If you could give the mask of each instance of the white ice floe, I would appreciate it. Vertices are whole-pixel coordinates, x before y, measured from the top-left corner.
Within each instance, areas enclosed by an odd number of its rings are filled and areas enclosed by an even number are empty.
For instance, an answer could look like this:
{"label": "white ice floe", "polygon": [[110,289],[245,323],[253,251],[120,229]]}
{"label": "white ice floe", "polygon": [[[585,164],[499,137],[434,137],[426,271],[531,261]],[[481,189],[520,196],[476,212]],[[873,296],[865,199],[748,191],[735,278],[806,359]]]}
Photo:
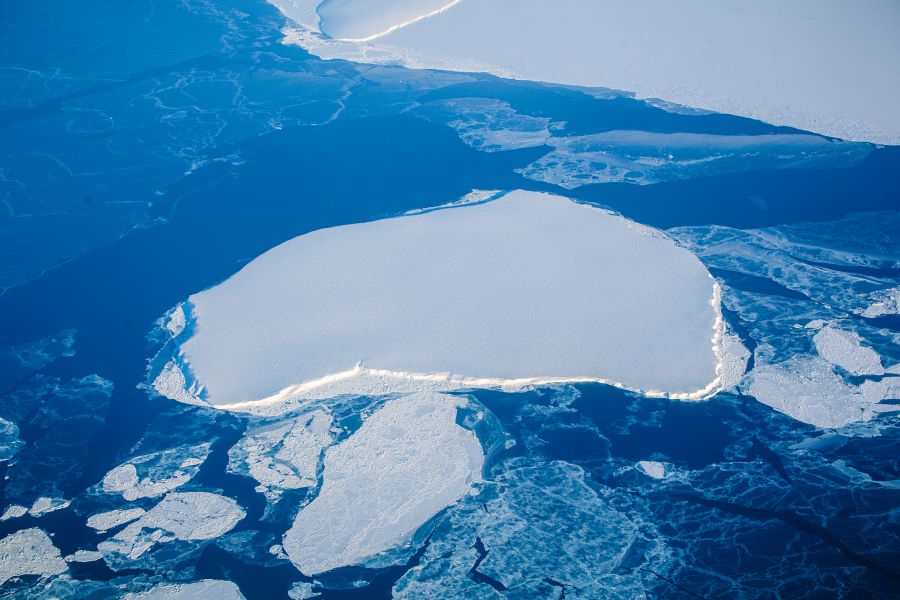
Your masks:
{"label": "white ice floe", "polygon": [[203,387],[202,401],[221,408],[247,410],[259,405],[277,405],[289,399],[488,387],[515,388],[561,382],[602,382],[658,397],[701,399],[719,391],[730,345],[726,344],[718,286],[695,255],[675,245],[665,234],[606,211],[552,195],[517,190],[492,201],[316,231],[290,240],[257,258],[224,283],[192,296],[193,335],[173,352]]}
{"label": "white ice floe", "polygon": [[646,475],[654,479],[664,479],[667,471],[666,466],[663,462],[642,460],[636,464],[637,468]]}
{"label": "white ice floe", "polygon": [[103,556],[101,552],[86,550],[77,550],[76,552],[65,557],[65,561],[69,563],[75,562],[76,563],[84,563],[102,560]]}
{"label": "white ice floe", "polygon": [[[299,44],[320,57],[468,72],[483,71],[505,77],[629,91],[641,98],[661,99],[683,105],[754,118],[846,139],[893,144],[900,143],[900,77],[895,76],[900,69],[900,4],[892,0],[853,3],[842,0],[798,0],[786,4],[777,0],[724,0],[714,3],[680,3],[663,0],[560,0],[462,0],[458,2],[415,0],[389,3],[398,8],[386,11],[385,2],[270,0],[304,29],[287,30],[286,42]],[[323,19],[309,18],[317,4]]]}
{"label": "white ice floe", "polygon": [[356,563],[394,547],[442,509],[465,495],[473,482],[480,479],[484,458],[480,443],[473,433],[457,424],[457,410],[466,403],[465,399],[444,394],[420,393],[392,400],[366,419],[358,431],[326,453],[321,491],[314,501],[301,510],[284,539],[284,550],[300,571],[308,576]]}
{"label": "white ice floe", "polygon": [[213,539],[231,530],[247,513],[231,498],[207,492],[172,492],[155,506],[114,536],[98,544],[98,550],[108,559],[115,561],[123,556],[134,561],[158,544],[162,544],[176,540],[199,541]]}
{"label": "white ice floe", "polygon": [[45,514],[66,508],[70,505],[70,501],[60,498],[39,497],[34,502],[28,512],[33,517],[39,517]]}
{"label": "white ice floe", "polygon": [[244,598],[235,584],[229,581],[208,579],[204,579],[196,582],[186,583],[160,584],[146,591],[128,593],[122,596],[122,600],[243,600]]}
{"label": "white ice floe", "polygon": [[316,485],[318,464],[322,451],[333,440],[330,430],[332,423],[331,415],[321,409],[309,414],[250,429],[238,443],[229,450],[229,471],[247,473],[259,483],[256,489],[265,494],[270,501],[278,500],[283,490],[304,488]]}
{"label": "white ice floe", "polygon": [[127,462],[112,469],[104,476],[101,485],[104,492],[121,494],[125,500],[131,501],[141,498],[147,498],[160,496],[185,484],[195,476],[210,450],[210,443],[205,443],[192,446],[183,446],[132,458]]}
{"label": "white ice floe", "polygon": [[683,133],[659,133],[639,131],[610,131],[592,135],[548,138],[547,142],[554,150],[517,171],[529,178],[571,189],[588,184],[625,182],[642,185],[748,170],[786,168],[816,168],[854,165],[867,157],[873,147],[869,144],[833,141],[819,136],[782,134],[762,135],[722,135]]}
{"label": "white ice floe", "polygon": [[68,568],[59,551],[45,532],[38,528],[31,528],[12,533],[0,540],[0,586],[11,578],[27,575],[51,576],[66,572]]}
{"label": "white ice floe", "polygon": [[872,349],[861,345],[862,338],[856,333],[826,326],[816,333],[813,339],[814,344],[819,355],[831,363],[841,367],[851,374],[856,375],[883,375],[885,371],[878,354]]}
{"label": "white ice floe", "polygon": [[27,514],[29,509],[27,507],[20,505],[15,504],[8,506],[0,517],[0,521],[5,521],[10,519],[17,518],[21,517]]}
{"label": "white ice floe", "polygon": [[887,377],[879,381],[866,381],[858,386],[848,384],[834,371],[832,365],[822,358],[801,355],[775,365],[758,365],[748,376],[749,382],[748,393],[759,401],[797,420],[823,428],[834,428],[856,422],[867,421],[881,413],[900,409],[900,403],[885,404],[881,401],[900,398],[900,378]]}
{"label": "white ice floe", "polygon": [[132,508],[130,509],[120,509],[99,513],[92,515],[88,518],[86,523],[88,527],[101,531],[105,531],[133,521],[144,515],[146,511],[141,508]]}

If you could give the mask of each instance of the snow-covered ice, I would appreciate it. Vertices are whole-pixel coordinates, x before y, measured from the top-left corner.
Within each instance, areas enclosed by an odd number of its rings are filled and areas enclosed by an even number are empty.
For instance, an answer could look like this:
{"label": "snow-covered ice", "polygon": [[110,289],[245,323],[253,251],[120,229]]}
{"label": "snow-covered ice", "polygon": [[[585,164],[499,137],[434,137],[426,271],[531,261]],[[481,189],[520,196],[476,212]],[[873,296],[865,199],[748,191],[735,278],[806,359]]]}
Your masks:
{"label": "snow-covered ice", "polygon": [[28,512],[33,517],[39,517],[48,513],[67,508],[71,504],[68,500],[61,498],[38,497],[34,502]]}
{"label": "snow-covered ice", "polygon": [[144,515],[146,511],[140,507],[128,509],[118,509],[95,514],[88,517],[86,523],[88,527],[101,531],[106,531],[120,525],[134,521]]}
{"label": "snow-covered ice", "polygon": [[167,495],[155,506],[111,538],[98,544],[98,549],[108,561],[115,562],[125,557],[134,561],[158,544],[163,544],[175,540],[202,541],[216,538],[229,531],[247,514],[233,499],[208,492],[174,492]]}
{"label": "snow-covered ice", "polygon": [[18,518],[28,514],[28,508],[24,506],[16,504],[7,506],[0,518],[0,521],[4,521],[15,518]]}
{"label": "snow-covered ice", "polygon": [[861,345],[861,338],[857,333],[826,326],[816,333],[813,339],[814,344],[819,355],[831,363],[841,367],[853,375],[884,375],[884,369],[879,356],[873,349]]}
{"label": "snow-covered ice", "polygon": [[68,568],[59,551],[45,532],[38,528],[30,528],[12,533],[0,540],[0,586],[11,578],[26,575],[52,576],[66,572]]}
{"label": "snow-covered ice", "polygon": [[319,460],[323,449],[333,440],[330,430],[332,423],[331,415],[321,409],[311,413],[250,429],[238,443],[229,450],[229,471],[247,473],[258,482],[257,491],[263,492],[270,501],[278,500],[283,490],[316,486]]}
{"label": "snow-covered ice", "polygon": [[97,551],[85,550],[81,549],[65,557],[65,561],[69,563],[75,562],[76,563],[84,563],[102,560],[103,554]]}
{"label": "snow-covered ice", "polygon": [[122,596],[122,600],[243,600],[244,598],[235,584],[229,581],[208,579],[204,579],[196,582],[186,583],[160,584],[146,591],[128,593]]}
{"label": "snow-covered ice", "polygon": [[[714,3],[675,3],[664,0],[563,0],[553,3],[540,0],[463,0],[428,18],[416,19],[442,4],[441,0],[399,2],[397,12],[378,9],[384,2],[271,0],[303,28],[287,31],[286,41],[299,44],[320,57],[466,72],[481,71],[512,78],[624,90],[646,98],[753,118],[845,139],[900,144],[900,77],[895,76],[900,70],[900,4],[892,0],[853,3],[842,0],[798,0],[786,4],[777,0],[724,0]],[[332,15],[320,22],[309,15],[316,5]],[[375,36],[368,42],[352,41]]]}
{"label": "snow-covered ice", "polygon": [[464,398],[442,394],[420,393],[391,400],[365,420],[355,434],[326,452],[322,486],[319,495],[299,513],[284,540],[284,550],[300,571],[310,575],[353,564],[392,548],[445,507],[459,500],[480,477],[484,459],[480,443],[473,433],[457,424],[457,409],[467,403]]}
{"label": "snow-covered ice", "polygon": [[900,378],[888,377],[878,381],[866,381],[857,386],[846,383],[834,370],[831,364],[822,358],[800,355],[781,363],[773,365],[758,365],[748,376],[749,382],[748,393],[759,401],[797,420],[823,428],[834,428],[856,422],[867,421],[883,412],[898,411],[900,403],[882,403],[882,401],[900,398]]}
{"label": "snow-covered ice", "polygon": [[646,475],[654,479],[665,479],[667,469],[665,464],[661,462],[655,461],[642,460],[636,464],[637,468]]}
{"label": "snow-covered ice", "polygon": [[183,485],[192,479],[199,470],[199,467],[209,454],[210,444],[205,443],[192,446],[182,446],[135,457],[109,471],[102,480],[101,485],[103,492],[113,494],[121,494],[125,500],[131,501],[141,498],[148,498],[160,496]]}
{"label": "snow-covered ice", "polygon": [[516,190],[492,201],[316,231],[290,240],[257,258],[222,284],[191,296],[193,335],[172,352],[203,386],[201,400],[218,407],[241,410],[260,404],[277,404],[291,398],[491,387],[513,387],[570,381],[599,381],[655,396],[691,399],[704,398],[720,390],[726,348],[718,287],[695,255],[675,245],[665,234],[600,209],[548,194]]}

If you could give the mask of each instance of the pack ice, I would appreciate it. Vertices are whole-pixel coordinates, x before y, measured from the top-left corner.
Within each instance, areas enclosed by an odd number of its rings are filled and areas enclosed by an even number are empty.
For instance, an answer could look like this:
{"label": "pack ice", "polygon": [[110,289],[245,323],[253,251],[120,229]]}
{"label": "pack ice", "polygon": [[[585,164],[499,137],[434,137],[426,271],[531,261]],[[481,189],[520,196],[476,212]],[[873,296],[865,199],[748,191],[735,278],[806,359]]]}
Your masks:
{"label": "pack ice", "polygon": [[222,284],[194,295],[175,313],[187,314],[171,345],[171,361],[156,360],[155,388],[172,399],[242,410],[281,404],[289,399],[496,387],[511,388],[568,381],[601,382],[659,397],[698,399],[713,394],[734,378],[733,342],[724,333],[718,286],[698,259],[662,233],[603,210],[558,196],[517,190],[492,200],[316,231],[290,240],[258,257]]}

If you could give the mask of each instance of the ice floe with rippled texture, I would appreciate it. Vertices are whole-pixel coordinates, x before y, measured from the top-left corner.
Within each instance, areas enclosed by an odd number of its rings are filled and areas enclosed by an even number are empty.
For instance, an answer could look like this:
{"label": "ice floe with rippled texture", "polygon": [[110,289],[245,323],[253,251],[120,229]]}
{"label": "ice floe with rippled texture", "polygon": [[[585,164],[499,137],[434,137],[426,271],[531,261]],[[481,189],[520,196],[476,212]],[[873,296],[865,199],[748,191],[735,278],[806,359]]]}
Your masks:
{"label": "ice floe with rippled texture", "polygon": [[[548,194],[516,190],[492,201],[316,231],[290,240],[260,256],[223,283],[190,297],[193,334],[173,349],[171,362],[203,384],[196,401],[234,410],[281,404],[290,399],[489,387],[511,388],[569,381],[597,381],[663,397],[701,399],[721,390],[727,347],[717,285],[694,255],[674,244],[665,234],[597,208]],[[165,368],[150,375],[158,391],[178,401]]]}
{"label": "ice floe with rippled texture", "polygon": [[86,522],[87,526],[102,532],[133,521],[144,515],[146,511],[142,508],[137,507],[128,509],[118,509],[95,514],[88,517]]}
{"label": "ice floe with rippled texture", "polygon": [[191,480],[197,473],[201,464],[205,461],[210,451],[211,444],[204,443],[193,446],[181,446],[132,458],[109,471],[102,479],[101,487],[104,492],[110,494],[121,494],[125,500],[131,501],[141,498],[150,498],[159,496],[179,487]]}
{"label": "ice floe with rippled texture", "polygon": [[[856,422],[870,420],[882,412],[900,411],[900,378],[894,377],[868,381],[855,385],[847,383],[834,370],[832,364],[821,358],[800,355],[779,364],[757,366],[749,375],[748,393],[759,401],[798,420],[823,428],[834,428]],[[894,402],[883,403],[886,399]]]}
{"label": "ice floe with rippled texture", "polygon": [[292,418],[250,427],[239,442],[229,450],[228,470],[235,473],[247,474],[258,482],[257,491],[264,493],[269,501],[276,501],[284,490],[306,488],[316,486],[318,468],[322,451],[332,442],[332,416],[323,410],[317,410],[311,413]]}
{"label": "ice floe with rippled texture", "polygon": [[208,579],[190,583],[160,584],[146,591],[128,593],[122,596],[122,600],[243,600],[244,598],[235,584],[229,581]]}
{"label": "ice floe with rippled texture", "polygon": [[[643,561],[659,552],[654,542],[643,538],[646,533],[601,492],[594,490],[581,467],[562,462],[541,463],[517,459],[496,467],[498,473],[478,496],[468,497],[450,510],[431,535],[429,544],[419,562],[398,581],[393,591],[394,598],[553,598],[557,597],[603,599],[644,597],[644,588],[639,567]],[[641,550],[634,553],[628,551],[634,544]]]}
{"label": "ice floe with rippled texture", "polygon": [[51,576],[66,572],[68,568],[59,551],[45,532],[38,528],[30,528],[12,533],[0,540],[0,585],[12,578],[27,575]]}
{"label": "ice floe with rippled texture", "polygon": [[551,128],[557,129],[559,125],[544,117],[536,117],[518,113],[508,102],[489,98],[455,98],[429,102],[417,108],[412,113],[434,122],[442,123],[454,129],[462,141],[472,147],[485,152],[493,152],[543,146],[551,136]]}
{"label": "ice floe with rippled texture", "polygon": [[284,550],[302,573],[312,575],[359,562],[396,546],[442,509],[460,499],[480,477],[484,459],[482,448],[474,433],[457,424],[457,410],[467,403],[464,398],[436,393],[419,393],[391,400],[367,418],[359,429],[343,442],[328,449],[325,456],[322,487],[317,497],[300,511],[284,539]]}
{"label": "ice floe with rippled texture", "polygon": [[860,162],[871,152],[872,146],[862,143],[833,141],[819,136],[782,134],[760,135],[721,135],[686,133],[661,133],[619,130],[584,136],[552,137],[546,143],[554,148],[551,152],[517,171],[526,177],[570,189],[589,184],[626,183],[642,185],[743,171],[785,168],[824,168],[851,166]]}
{"label": "ice floe with rippled texture", "polygon": [[861,345],[862,338],[856,332],[846,331],[825,325],[813,338],[813,342],[819,355],[831,363],[841,367],[853,375],[884,375],[884,370],[879,356],[873,349]]}
{"label": "ice floe with rippled texture", "polygon": [[117,569],[131,567],[133,562],[158,546],[179,540],[190,542],[202,542],[214,539],[231,530],[247,513],[231,498],[208,492],[174,492],[167,495],[155,506],[112,537],[99,543],[98,548],[110,566]]}
{"label": "ice floe with rippled texture", "polygon": [[[739,115],[841,138],[892,144],[900,143],[900,117],[895,109],[900,100],[900,42],[896,33],[900,9],[894,0],[857,3],[796,0],[788,5],[775,1],[722,0],[712,4],[685,4],[659,0],[574,0],[562,4],[536,0],[462,0],[429,17],[441,0],[406,0],[395,4],[398,10],[378,10],[385,3],[342,0],[269,0],[302,27],[287,30],[286,42],[299,44],[321,58],[466,72],[480,71],[511,78],[629,91],[641,98],[660,99],[677,104]],[[316,6],[329,14],[320,21],[309,16]]]}

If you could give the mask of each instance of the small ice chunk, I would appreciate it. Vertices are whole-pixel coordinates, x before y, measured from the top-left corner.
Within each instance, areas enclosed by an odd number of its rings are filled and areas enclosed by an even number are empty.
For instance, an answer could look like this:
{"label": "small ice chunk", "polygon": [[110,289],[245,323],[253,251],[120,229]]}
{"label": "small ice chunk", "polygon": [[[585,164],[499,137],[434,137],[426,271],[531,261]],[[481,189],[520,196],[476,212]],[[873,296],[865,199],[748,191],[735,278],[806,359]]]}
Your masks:
{"label": "small ice chunk", "polygon": [[30,528],[15,532],[0,540],[0,586],[11,578],[26,575],[52,576],[66,572],[68,568],[59,551],[45,532],[38,528]]}
{"label": "small ice chunk", "polygon": [[28,512],[33,517],[39,517],[45,514],[66,508],[70,505],[70,501],[60,498],[39,497],[34,502]]}
{"label": "small ice chunk", "polygon": [[893,315],[900,314],[900,287],[896,287],[877,294],[880,298],[871,304],[861,313],[863,317],[872,318],[887,315]]}
{"label": "small ice chunk", "polygon": [[853,375],[884,375],[884,370],[879,355],[872,349],[861,345],[862,338],[856,333],[827,326],[819,331],[812,339],[819,355],[833,364],[841,367]]}
{"label": "small ice chunk", "polygon": [[10,519],[22,517],[28,513],[28,508],[24,506],[15,504],[8,506],[0,517],[0,521],[5,521]]}
{"label": "small ice chunk", "polygon": [[359,562],[394,547],[439,511],[463,497],[474,481],[480,479],[484,458],[480,444],[474,434],[456,423],[457,409],[466,403],[462,398],[443,394],[419,393],[390,401],[366,419],[352,437],[327,450],[321,491],[314,501],[301,510],[284,539],[284,550],[302,573],[312,575]]}
{"label": "small ice chunk", "polygon": [[100,531],[105,531],[135,520],[144,515],[146,511],[141,508],[134,508],[130,509],[126,509],[114,510],[95,514],[87,518],[87,526]]}
{"label": "small ice chunk", "polygon": [[97,551],[83,550],[77,550],[76,552],[65,557],[65,561],[70,563],[74,562],[81,563],[92,562],[100,560],[103,558],[103,554]]}
{"label": "small ice chunk", "polygon": [[106,557],[113,555],[123,555],[133,560],[138,558],[157,544],[165,543],[174,539],[199,541],[213,539],[229,531],[245,516],[245,512],[233,499],[208,492],[174,492],[169,494],[158,504],[110,539],[98,544],[98,549]]}
{"label": "small ice chunk", "polygon": [[188,583],[161,584],[143,592],[134,592],[125,594],[121,600],[245,600],[235,584],[229,581],[208,579],[204,579],[196,582]]}
{"label": "small ice chunk", "polygon": [[637,463],[637,468],[646,475],[654,479],[665,479],[667,469],[664,463],[656,461],[652,461],[642,460]]}

